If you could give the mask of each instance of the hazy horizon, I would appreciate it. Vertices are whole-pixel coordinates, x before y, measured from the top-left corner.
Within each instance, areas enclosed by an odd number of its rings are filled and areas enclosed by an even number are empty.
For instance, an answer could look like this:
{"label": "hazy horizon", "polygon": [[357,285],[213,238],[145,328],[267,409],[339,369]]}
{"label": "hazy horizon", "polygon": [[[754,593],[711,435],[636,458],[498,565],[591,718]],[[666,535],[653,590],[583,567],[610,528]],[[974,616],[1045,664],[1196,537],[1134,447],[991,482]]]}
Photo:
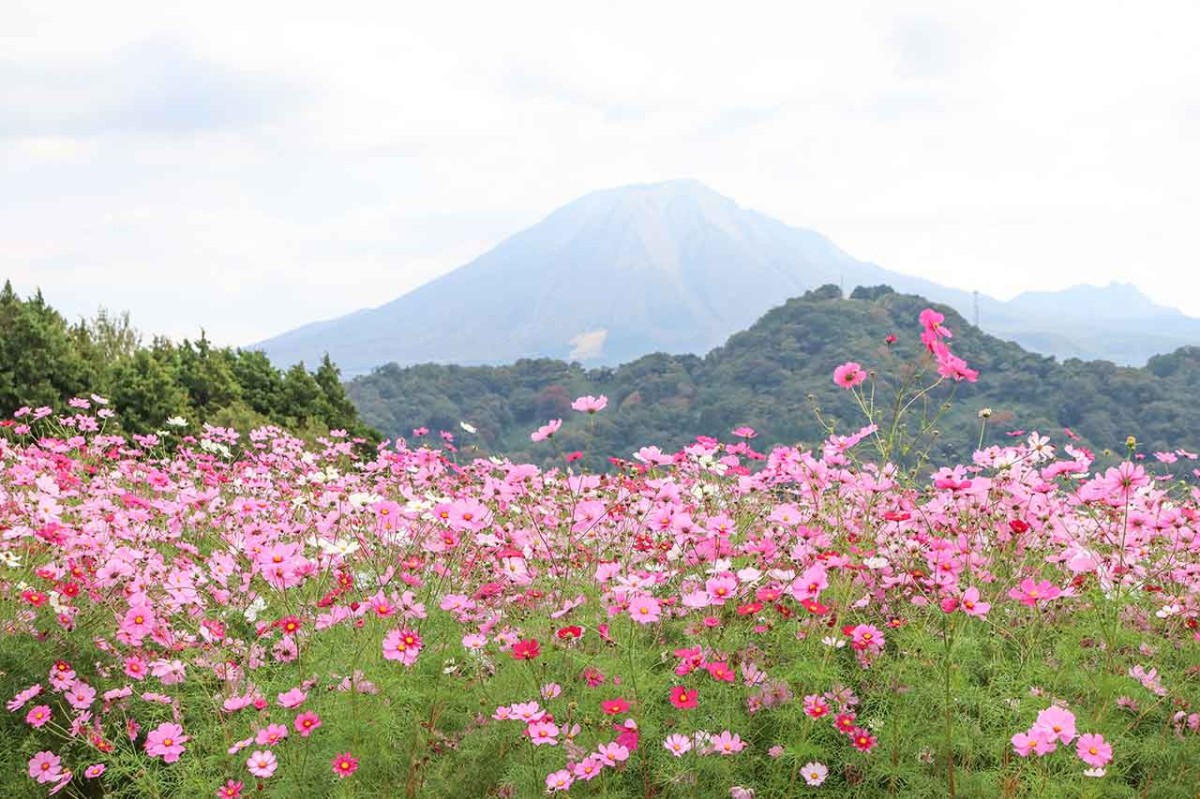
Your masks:
{"label": "hazy horizon", "polygon": [[7,10],[0,64],[0,267],[23,294],[37,286],[68,317],[128,309],[143,332],[195,337],[202,326],[217,343],[245,345],[306,323],[382,304],[463,263],[592,189],[689,177],[769,217],[823,234],[852,256],[900,272],[1006,300],[1024,291],[1121,282],[1134,284],[1154,300],[1200,317],[1200,270],[1193,268],[1200,162],[1191,144],[1200,136],[1200,64],[1190,54],[1200,7],[1163,3],[1133,15],[1116,3],[1089,5],[1085,14],[1028,2],[985,8],[926,2],[897,13],[884,3],[852,3],[812,11],[765,3],[728,13],[724,6],[612,4],[580,26],[576,10],[547,4],[421,8],[381,7],[366,17],[285,6],[220,3],[178,10],[140,1],[70,9],[17,1]]}

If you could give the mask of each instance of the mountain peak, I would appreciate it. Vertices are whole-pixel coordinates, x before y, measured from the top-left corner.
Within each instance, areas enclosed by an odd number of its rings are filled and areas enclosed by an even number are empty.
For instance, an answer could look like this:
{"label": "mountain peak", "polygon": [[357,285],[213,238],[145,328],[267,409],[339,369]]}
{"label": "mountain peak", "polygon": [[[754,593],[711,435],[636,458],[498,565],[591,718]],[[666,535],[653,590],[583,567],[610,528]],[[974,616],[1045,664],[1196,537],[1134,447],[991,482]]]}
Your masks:
{"label": "mountain peak", "polygon": [[[817,232],[793,227],[740,205],[696,179],[685,178],[602,189],[578,198],[473,261],[383,305],[288,332],[260,345],[276,363],[313,362],[327,351],[349,377],[388,363],[505,364],[525,358],[551,357],[614,365],[652,353],[700,354],[724,343],[732,333],[747,328],[770,308],[828,283],[849,294],[857,286],[889,285],[900,292],[922,295],[964,312],[976,303],[971,294],[855,260]],[[1159,307],[1127,283],[1055,292],[1027,293],[1006,304],[980,297],[981,321],[989,330],[1066,357],[1106,356],[1126,363],[1143,362],[1150,355],[1200,340],[1200,323]]]}

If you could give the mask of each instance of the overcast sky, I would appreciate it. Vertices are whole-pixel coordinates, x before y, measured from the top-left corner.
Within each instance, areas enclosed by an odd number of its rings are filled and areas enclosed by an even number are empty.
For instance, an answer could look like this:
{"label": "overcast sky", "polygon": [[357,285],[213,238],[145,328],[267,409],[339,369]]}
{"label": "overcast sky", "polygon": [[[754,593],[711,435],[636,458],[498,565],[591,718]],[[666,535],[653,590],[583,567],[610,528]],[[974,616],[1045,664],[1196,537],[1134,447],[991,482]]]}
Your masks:
{"label": "overcast sky", "polygon": [[471,258],[567,201],[596,188],[681,177],[697,178],[746,206],[827,235],[851,255],[892,269],[1007,298],[1024,289],[1132,281],[1157,300],[1200,316],[1200,59],[1196,54],[1200,7],[1196,2],[814,3],[520,2],[331,4],[240,2],[171,3],[153,2],[54,3],[6,0],[0,26],[0,272],[25,293],[39,284],[50,301],[73,318],[105,308],[130,311],[143,331],[194,336],[202,326],[219,343],[248,344],[303,323],[378,305]]}

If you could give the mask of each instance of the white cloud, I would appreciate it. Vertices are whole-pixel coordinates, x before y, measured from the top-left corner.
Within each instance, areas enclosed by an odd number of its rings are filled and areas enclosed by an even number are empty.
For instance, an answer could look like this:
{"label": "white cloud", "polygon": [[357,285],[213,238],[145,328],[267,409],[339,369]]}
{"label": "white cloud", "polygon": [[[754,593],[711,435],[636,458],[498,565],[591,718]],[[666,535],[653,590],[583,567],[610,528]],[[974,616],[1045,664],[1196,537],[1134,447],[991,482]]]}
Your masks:
{"label": "white cloud", "polygon": [[278,3],[169,4],[137,2],[63,6],[10,2],[0,40],[0,184],[0,268],[25,290],[37,285],[72,315],[126,307],[147,331],[194,335],[201,325],[219,342],[247,343],[305,322],[381,303],[470,257],[589,189],[691,175],[751,207],[827,234],[852,255],[944,282],[1007,297],[1025,288],[1131,279],[1156,298],[1200,315],[1200,278],[1192,276],[1200,173],[1200,63],[1192,56],[1200,8],[1186,1],[1131,8],[1117,3],[904,4],[854,2],[814,6],[790,3],[424,4],[308,7]]}

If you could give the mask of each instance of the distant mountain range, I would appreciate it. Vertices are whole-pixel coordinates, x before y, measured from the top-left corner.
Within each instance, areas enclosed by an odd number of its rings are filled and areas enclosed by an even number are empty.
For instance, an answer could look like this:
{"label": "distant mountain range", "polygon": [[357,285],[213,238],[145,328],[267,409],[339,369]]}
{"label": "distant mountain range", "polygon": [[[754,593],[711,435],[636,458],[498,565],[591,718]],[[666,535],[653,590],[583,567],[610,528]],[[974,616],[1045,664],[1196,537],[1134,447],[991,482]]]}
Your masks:
{"label": "distant mountain range", "polygon": [[312,323],[257,344],[276,364],[315,363],[327,352],[349,377],[388,363],[503,364],[526,358],[551,357],[593,365],[615,365],[653,352],[704,354],[788,299],[825,284],[839,284],[848,295],[857,286],[886,285],[948,305],[973,321],[977,304],[981,329],[1031,350],[1061,358],[1102,359],[1121,364],[1142,364],[1152,355],[1200,342],[1200,320],[1154,303],[1131,285],[1079,286],[1056,292],[1030,292],[1004,302],[855,260],[819,233],[788,225],[739,205],[696,181],[682,180],[596,191],[562,207],[536,225],[513,236],[475,260],[385,304],[326,321]]}

